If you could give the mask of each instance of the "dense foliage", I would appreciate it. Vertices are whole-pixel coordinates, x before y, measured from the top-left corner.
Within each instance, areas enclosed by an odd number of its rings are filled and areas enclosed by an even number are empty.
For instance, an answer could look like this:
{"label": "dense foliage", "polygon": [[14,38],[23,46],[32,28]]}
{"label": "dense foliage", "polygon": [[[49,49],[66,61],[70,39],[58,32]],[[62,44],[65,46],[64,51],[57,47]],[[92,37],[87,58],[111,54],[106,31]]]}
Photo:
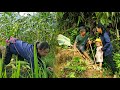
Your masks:
{"label": "dense foliage", "polygon": [[[57,26],[56,13],[54,12],[39,12],[35,13],[32,15],[29,14],[25,16],[21,16],[19,12],[3,12],[1,13],[0,14],[0,44],[1,46],[5,46],[6,43],[5,42],[6,39],[10,38],[10,36],[12,36],[29,43],[32,44],[33,44],[38,41],[40,42],[45,41],[46,41],[50,44],[51,50],[49,51],[51,51],[49,55],[47,56],[49,57],[44,58],[47,65],[48,66],[53,66],[54,56],[55,56],[54,53],[56,41]],[[32,77],[31,75],[30,77]],[[51,54],[53,55],[50,55]]]}
{"label": "dense foliage", "polygon": [[[57,36],[58,34],[62,34],[69,38],[70,38],[72,44],[73,44],[75,39],[78,34],[78,27],[82,26],[80,25],[85,25],[90,35],[90,39],[93,40],[97,37],[97,33],[95,31],[96,24],[100,21],[105,26],[106,30],[110,33],[110,37],[114,50],[114,60],[116,63],[116,67],[118,68],[118,72],[120,68],[120,53],[120,34],[120,12],[37,12],[33,14],[34,15],[29,14],[25,16],[21,16],[20,13],[21,12],[1,12],[0,15],[0,44],[1,46],[5,46],[5,40],[11,36],[13,36],[22,40],[29,43],[33,44],[38,41],[40,42],[43,41],[47,41],[50,45],[50,52],[49,54],[45,59],[46,66],[53,66],[54,64],[56,50],[56,46],[58,46],[57,40]],[[87,69],[83,66],[79,66],[81,65],[80,59],[78,58],[73,58],[73,60],[72,62],[68,62],[70,67],[66,67],[72,70],[72,72],[68,74],[68,77],[75,77],[79,70],[80,73],[86,70]],[[16,66],[16,71],[14,70],[10,71],[12,72],[12,75],[9,77],[25,77],[20,75],[19,76],[21,65],[19,62]],[[1,73],[2,67],[0,69],[0,77],[6,77],[7,73],[5,71],[3,74]],[[34,76],[30,75],[32,73],[28,73],[26,77],[32,77]],[[37,73],[35,77],[38,77],[38,70],[37,68],[36,73]],[[13,56],[13,58],[17,60],[17,58]],[[2,63],[2,61],[0,61],[0,66]],[[120,75],[119,72],[117,73]]]}

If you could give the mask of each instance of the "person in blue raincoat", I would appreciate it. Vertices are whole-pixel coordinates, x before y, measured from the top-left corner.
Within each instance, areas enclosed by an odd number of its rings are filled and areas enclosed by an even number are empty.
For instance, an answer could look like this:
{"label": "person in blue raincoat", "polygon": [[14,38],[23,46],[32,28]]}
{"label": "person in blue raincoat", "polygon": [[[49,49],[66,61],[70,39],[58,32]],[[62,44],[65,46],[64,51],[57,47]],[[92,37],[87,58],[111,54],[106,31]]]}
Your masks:
{"label": "person in blue raincoat", "polygon": [[116,74],[115,76],[116,69],[115,64],[113,60],[113,55],[112,50],[113,52],[113,47],[111,43],[110,38],[108,33],[105,29],[103,25],[99,22],[99,24],[98,22],[96,29],[97,27],[97,32],[98,32],[103,44],[103,48],[102,49],[105,60],[111,68],[112,72],[115,78]]}
{"label": "person in blue raincoat", "polygon": [[[34,45],[28,43],[12,37],[10,39],[6,41],[7,43],[5,56],[3,62],[3,66],[7,65],[8,64],[9,64],[13,54],[18,55],[18,59],[23,60],[24,60],[24,59],[28,61],[31,65],[32,70],[34,70]],[[48,43],[47,42],[43,42],[41,43],[37,42],[36,44],[37,54],[38,60],[38,64],[43,63],[41,61],[41,57],[42,57],[46,56],[49,52],[50,51],[50,47]]]}

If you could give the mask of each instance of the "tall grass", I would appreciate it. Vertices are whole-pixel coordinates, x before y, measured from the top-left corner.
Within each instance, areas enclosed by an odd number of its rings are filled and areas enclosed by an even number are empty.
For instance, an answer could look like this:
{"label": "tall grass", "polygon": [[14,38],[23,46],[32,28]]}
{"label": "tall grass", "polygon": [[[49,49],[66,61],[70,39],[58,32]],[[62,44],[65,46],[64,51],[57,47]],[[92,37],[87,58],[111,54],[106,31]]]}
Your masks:
{"label": "tall grass", "polygon": [[38,72],[38,63],[37,52],[36,47],[36,43],[34,43],[34,74],[35,78],[38,78],[39,77]]}
{"label": "tall grass", "polygon": [[[1,60],[0,58],[0,78],[7,78],[7,76],[5,67],[3,67],[3,56]],[[4,68],[4,72],[3,70]]]}
{"label": "tall grass", "polygon": [[2,63],[3,63],[1,58],[0,61],[0,78],[2,78]]}
{"label": "tall grass", "polygon": [[[54,68],[55,64],[55,55],[54,51],[50,51],[48,55],[43,59],[47,68],[48,67]],[[46,68],[48,76],[51,78],[55,78],[56,77],[54,71],[51,71],[47,69]]]}
{"label": "tall grass", "polygon": [[16,78],[19,78],[20,76],[20,62],[18,62],[17,67],[16,65],[17,69],[16,74]]}
{"label": "tall grass", "polygon": [[[39,74],[40,78],[48,78],[47,70],[45,62],[41,60],[41,64],[39,70]],[[43,68],[42,66],[43,63]]]}
{"label": "tall grass", "polygon": [[5,71],[3,73],[3,78],[7,78],[6,68]]}
{"label": "tall grass", "polygon": [[[15,67],[12,67],[12,74],[11,78],[19,78],[20,76],[20,62],[18,62],[18,57],[16,57],[16,63]],[[12,65],[13,65],[13,64],[12,63]]]}
{"label": "tall grass", "polygon": [[38,64],[39,61],[38,60],[36,47],[36,43],[34,43],[34,74],[35,78],[47,78],[48,77],[47,74],[46,70],[47,72],[45,62],[41,60],[40,64]]}

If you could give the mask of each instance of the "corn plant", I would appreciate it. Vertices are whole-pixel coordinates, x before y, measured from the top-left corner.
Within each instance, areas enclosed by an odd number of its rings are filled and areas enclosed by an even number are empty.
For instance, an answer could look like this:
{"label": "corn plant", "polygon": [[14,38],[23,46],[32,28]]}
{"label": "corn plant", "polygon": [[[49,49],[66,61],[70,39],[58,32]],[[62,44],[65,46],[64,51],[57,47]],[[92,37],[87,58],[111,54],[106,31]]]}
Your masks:
{"label": "corn plant", "polygon": [[47,71],[47,69],[44,61],[41,60],[42,63],[40,63],[42,64],[38,66],[40,66],[39,71],[39,77],[42,78],[48,78]]}

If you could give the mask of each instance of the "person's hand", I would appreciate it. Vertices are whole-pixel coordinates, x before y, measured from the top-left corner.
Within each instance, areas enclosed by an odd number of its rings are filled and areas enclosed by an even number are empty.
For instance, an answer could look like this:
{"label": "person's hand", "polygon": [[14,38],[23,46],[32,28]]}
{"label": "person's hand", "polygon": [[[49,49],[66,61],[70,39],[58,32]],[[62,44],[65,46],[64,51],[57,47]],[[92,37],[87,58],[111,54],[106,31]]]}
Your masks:
{"label": "person's hand", "polygon": [[94,39],[93,43],[97,42],[95,41]]}
{"label": "person's hand", "polygon": [[92,44],[92,41],[90,40],[88,40],[88,44]]}
{"label": "person's hand", "polygon": [[78,50],[77,49],[75,45],[73,45],[73,50],[74,52]]}
{"label": "person's hand", "polygon": [[78,49],[76,48],[74,48],[74,52],[78,51]]}

